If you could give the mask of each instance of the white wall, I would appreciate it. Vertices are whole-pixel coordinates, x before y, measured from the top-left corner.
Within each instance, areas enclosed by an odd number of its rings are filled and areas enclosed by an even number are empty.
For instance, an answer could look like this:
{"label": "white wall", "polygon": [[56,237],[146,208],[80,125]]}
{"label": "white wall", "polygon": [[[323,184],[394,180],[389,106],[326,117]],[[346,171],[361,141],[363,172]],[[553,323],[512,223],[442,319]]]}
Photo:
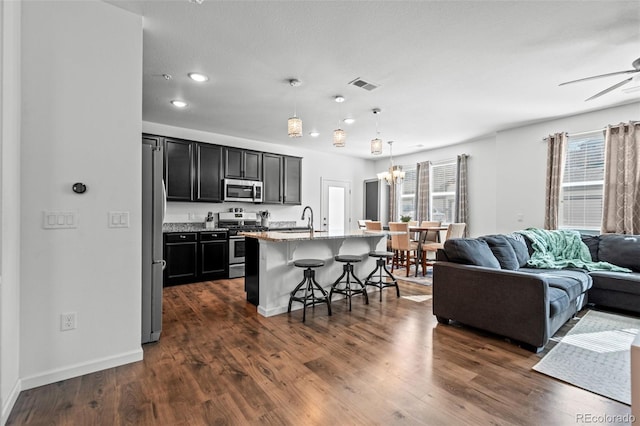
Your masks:
{"label": "white wall", "polygon": [[[21,227],[20,373],[24,389],[141,359],[141,168],[142,18],[97,0],[80,2],[25,1],[22,6],[22,95]],[[77,229],[46,230],[42,228],[43,210],[76,210],[80,216]],[[107,228],[108,211],[130,211],[130,227],[121,229]],[[77,329],[63,332],[59,330],[60,313],[77,312]],[[89,190],[83,195],[72,193],[73,182],[84,182]]]}
{"label": "white wall", "polygon": [[[496,140],[496,165],[497,181],[496,232],[507,232],[528,227],[542,227],[544,223],[544,208],[547,144],[542,140],[551,133],[562,132],[575,133],[601,129],[609,125],[640,119],[640,102],[627,105],[544,122],[498,133]],[[524,214],[523,222],[517,221],[517,214]]]}
{"label": "white wall", "polygon": [[0,297],[0,425],[5,423],[20,391],[19,369],[20,293],[20,21],[21,3],[16,1],[1,1],[0,7],[0,118]]}
{"label": "white wall", "polygon": [[[640,102],[627,105],[548,121],[498,132],[495,136],[404,156],[394,157],[394,162],[402,166],[428,160],[434,162],[455,158],[459,154],[468,153],[469,235],[476,236],[493,233],[506,233],[529,227],[542,227],[544,223],[544,206],[547,147],[543,140],[549,134],[563,131],[576,133],[604,128],[606,125],[640,119]],[[376,161],[376,170],[383,170],[388,167],[388,159]]]}
{"label": "white wall", "polygon": [[[306,221],[300,221],[303,206],[310,205],[314,211],[315,227],[320,230],[321,178],[351,181],[352,197],[351,210],[352,228],[357,228],[357,220],[363,215],[363,179],[375,175],[372,161],[337,154],[339,150],[328,143],[325,152],[313,151],[297,148],[293,139],[290,147],[251,140],[148,122],[143,122],[143,131],[148,133],[210,143],[302,157],[302,206],[289,206],[265,204],[229,203],[206,203],[168,202],[165,222],[203,222],[208,211],[216,212],[225,211],[232,207],[243,207],[247,211],[269,210],[271,214],[271,221],[295,221],[300,225],[306,225]],[[195,216],[190,219],[190,212]]]}

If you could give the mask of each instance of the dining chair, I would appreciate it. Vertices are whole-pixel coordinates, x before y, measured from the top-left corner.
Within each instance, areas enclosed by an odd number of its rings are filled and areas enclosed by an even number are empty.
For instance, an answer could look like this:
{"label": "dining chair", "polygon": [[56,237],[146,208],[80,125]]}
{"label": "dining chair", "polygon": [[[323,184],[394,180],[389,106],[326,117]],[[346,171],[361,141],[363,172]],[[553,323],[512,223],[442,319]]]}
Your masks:
{"label": "dining chair", "polygon": [[391,237],[391,247],[394,254],[391,271],[393,273],[394,268],[400,266],[400,262],[402,262],[406,269],[406,276],[408,276],[412,262],[417,268],[417,257],[418,243],[410,240],[409,224],[405,222],[389,222],[389,230],[392,232]]}
{"label": "dining chair", "polygon": [[444,241],[445,241],[452,238],[463,238],[466,227],[466,223],[452,223],[448,225],[446,234],[445,239],[441,242],[428,243],[422,244],[421,249],[421,262],[424,276],[427,266],[432,266],[435,261],[432,259],[427,259],[429,253],[435,253],[438,249],[442,249],[444,246]]}
{"label": "dining chair", "polygon": [[358,225],[358,228],[361,229],[366,229],[366,222],[368,222],[368,220],[359,220],[357,221]]}
{"label": "dining chair", "polygon": [[365,224],[366,230],[382,230],[382,225],[380,221],[366,221]]}
{"label": "dining chair", "polygon": [[[425,233],[424,237],[420,242],[424,244],[429,243],[436,243],[440,241],[440,230],[427,230],[429,231],[424,231]],[[441,221],[422,221],[420,225],[421,228],[430,227],[441,227]]]}

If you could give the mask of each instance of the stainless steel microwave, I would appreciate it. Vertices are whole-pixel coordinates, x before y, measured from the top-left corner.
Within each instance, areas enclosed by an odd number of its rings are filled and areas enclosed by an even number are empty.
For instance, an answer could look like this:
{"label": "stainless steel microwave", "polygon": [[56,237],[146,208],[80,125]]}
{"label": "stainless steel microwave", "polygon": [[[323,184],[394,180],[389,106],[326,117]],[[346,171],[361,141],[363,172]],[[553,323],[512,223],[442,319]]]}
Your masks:
{"label": "stainless steel microwave", "polygon": [[261,203],[263,200],[263,182],[259,181],[254,181],[231,179],[223,179],[223,201],[229,201],[246,202]]}

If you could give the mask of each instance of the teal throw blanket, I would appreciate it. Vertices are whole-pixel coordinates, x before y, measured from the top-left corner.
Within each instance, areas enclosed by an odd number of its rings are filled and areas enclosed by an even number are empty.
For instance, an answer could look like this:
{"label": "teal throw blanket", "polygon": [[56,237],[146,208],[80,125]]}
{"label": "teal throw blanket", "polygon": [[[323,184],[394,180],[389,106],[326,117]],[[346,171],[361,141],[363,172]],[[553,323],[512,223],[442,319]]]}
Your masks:
{"label": "teal throw blanket", "polygon": [[617,266],[607,262],[593,262],[588,248],[582,241],[579,232],[570,230],[547,230],[535,228],[529,228],[518,232],[526,237],[531,241],[534,252],[527,263],[528,266],[539,268],[560,269],[570,267],[586,269],[590,271],[603,270],[622,272],[632,272],[629,269]]}

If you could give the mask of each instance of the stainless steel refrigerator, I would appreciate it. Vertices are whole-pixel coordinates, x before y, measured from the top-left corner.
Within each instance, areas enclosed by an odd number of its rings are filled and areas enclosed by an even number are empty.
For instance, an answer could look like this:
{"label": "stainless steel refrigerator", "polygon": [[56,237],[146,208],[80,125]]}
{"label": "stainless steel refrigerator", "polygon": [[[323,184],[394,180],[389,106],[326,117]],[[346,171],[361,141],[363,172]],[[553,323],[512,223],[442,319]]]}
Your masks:
{"label": "stainless steel refrigerator", "polygon": [[166,202],[166,198],[162,179],[163,173],[163,150],[162,141],[158,138],[143,136],[142,155],[142,276],[142,343],[147,343],[159,340],[162,328],[163,269],[165,264],[163,257],[163,240],[162,227]]}

